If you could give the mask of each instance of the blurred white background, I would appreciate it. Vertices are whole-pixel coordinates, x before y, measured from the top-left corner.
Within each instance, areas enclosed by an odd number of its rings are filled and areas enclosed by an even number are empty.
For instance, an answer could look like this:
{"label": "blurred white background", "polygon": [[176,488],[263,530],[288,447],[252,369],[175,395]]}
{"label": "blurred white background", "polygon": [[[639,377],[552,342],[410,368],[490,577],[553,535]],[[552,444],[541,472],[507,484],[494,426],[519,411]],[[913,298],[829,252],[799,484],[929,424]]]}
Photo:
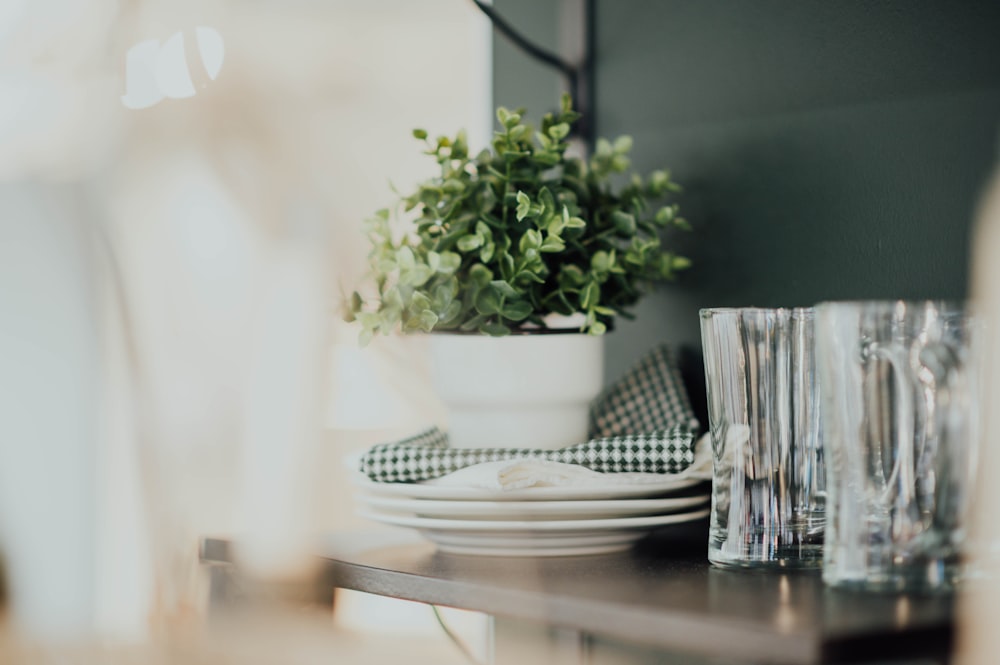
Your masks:
{"label": "blurred white background", "polygon": [[[409,131],[422,126],[436,136],[467,128],[472,147],[486,145],[492,122],[489,25],[471,3],[454,0],[293,1],[259,0],[10,0],[0,5],[0,394],[0,537],[11,587],[11,619],[21,632],[45,641],[91,636],[143,640],[153,624],[201,617],[205,583],[197,563],[197,541],[204,534],[242,534],[248,540],[247,562],[266,575],[294,569],[316,531],[367,526],[353,515],[344,457],[379,439],[412,430],[438,418],[438,405],[425,386],[426,363],[419,341],[386,338],[361,351],[354,330],[339,322],[338,301],[366,271],[362,219],[395,200],[390,184],[405,191],[434,170]],[[365,609],[337,608],[359,626]]]}

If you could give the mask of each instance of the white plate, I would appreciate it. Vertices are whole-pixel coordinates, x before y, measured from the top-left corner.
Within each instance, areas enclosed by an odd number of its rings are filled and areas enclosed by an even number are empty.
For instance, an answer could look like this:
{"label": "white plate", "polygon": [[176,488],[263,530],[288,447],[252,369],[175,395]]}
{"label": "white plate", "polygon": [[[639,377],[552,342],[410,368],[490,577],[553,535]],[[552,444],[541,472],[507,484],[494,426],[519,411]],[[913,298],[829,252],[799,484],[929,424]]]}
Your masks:
{"label": "white plate", "polygon": [[353,482],[370,494],[419,499],[487,501],[596,500],[635,498],[653,498],[694,486],[704,481],[702,477],[684,478],[666,478],[642,483],[599,486],[570,485],[566,486],[534,487],[512,490],[493,490],[470,487],[441,486],[415,483],[377,483],[361,474],[352,474]]}
{"label": "white plate", "polygon": [[578,520],[666,514],[705,504],[711,496],[707,494],[672,498],[563,501],[456,501],[402,498],[380,496],[361,492],[358,499],[364,504],[379,511],[433,518],[449,518],[527,520],[568,519]]}
{"label": "white plate", "polygon": [[452,520],[398,515],[376,511],[361,511],[361,516],[388,524],[416,529],[442,551],[465,554],[504,556],[564,556],[605,553],[626,549],[648,532],[656,528],[700,519],[709,515],[710,509],[706,508],[696,511],[666,515],[609,519],[524,521],[494,520]]}
{"label": "white plate", "polygon": [[438,531],[421,531],[422,535],[435,544],[439,550],[454,554],[485,556],[575,556],[605,554],[626,550],[646,534],[641,531],[624,531],[598,534],[568,535],[554,534],[515,538],[508,535],[492,535],[477,534],[471,537],[467,534]]}

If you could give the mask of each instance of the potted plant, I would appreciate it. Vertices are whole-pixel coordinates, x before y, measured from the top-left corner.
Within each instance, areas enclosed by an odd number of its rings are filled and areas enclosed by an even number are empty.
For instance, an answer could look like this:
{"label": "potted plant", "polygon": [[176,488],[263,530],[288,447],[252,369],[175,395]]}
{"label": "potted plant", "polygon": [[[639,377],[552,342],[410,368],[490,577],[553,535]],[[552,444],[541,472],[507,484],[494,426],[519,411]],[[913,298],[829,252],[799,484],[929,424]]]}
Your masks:
{"label": "potted plant", "polygon": [[661,235],[667,228],[690,229],[675,205],[665,201],[680,189],[665,170],[625,179],[632,141],[627,135],[610,142],[601,138],[588,161],[567,154],[570,126],[578,117],[565,95],[559,113],[545,115],[537,132],[524,121],[524,110],[497,109],[498,129],[490,147],[472,155],[464,132],[431,140],[423,129],[413,131],[441,171],[402,199],[396,215],[384,208],[367,221],[375,288],[369,298],[354,292],[347,317],[361,323],[360,342],[398,330],[430,333],[434,382],[449,411],[449,432],[453,444],[465,447],[561,447],[586,438],[588,403],[602,389],[602,336],[618,315],[626,316],[651,282],[671,279],[691,263],[667,248]]}

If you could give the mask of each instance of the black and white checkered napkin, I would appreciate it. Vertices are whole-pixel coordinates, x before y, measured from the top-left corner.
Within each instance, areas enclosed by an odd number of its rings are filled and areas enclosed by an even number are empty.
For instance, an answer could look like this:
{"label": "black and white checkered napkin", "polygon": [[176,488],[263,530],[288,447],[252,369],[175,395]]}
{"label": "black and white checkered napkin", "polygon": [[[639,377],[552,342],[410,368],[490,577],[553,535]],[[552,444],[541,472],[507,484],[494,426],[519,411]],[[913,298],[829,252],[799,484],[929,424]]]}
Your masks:
{"label": "black and white checkered napkin", "polygon": [[699,427],[689,403],[672,349],[664,344],[654,349],[618,381],[597,398],[591,408],[590,434],[593,438],[587,442],[557,450],[506,448],[460,449],[449,447],[446,433],[435,427],[401,441],[373,446],[361,459],[360,470],[375,482],[416,482],[439,477],[469,466],[485,462],[529,458],[581,465],[595,471],[609,473],[623,472],[678,473],[687,468],[694,460],[694,443]]}

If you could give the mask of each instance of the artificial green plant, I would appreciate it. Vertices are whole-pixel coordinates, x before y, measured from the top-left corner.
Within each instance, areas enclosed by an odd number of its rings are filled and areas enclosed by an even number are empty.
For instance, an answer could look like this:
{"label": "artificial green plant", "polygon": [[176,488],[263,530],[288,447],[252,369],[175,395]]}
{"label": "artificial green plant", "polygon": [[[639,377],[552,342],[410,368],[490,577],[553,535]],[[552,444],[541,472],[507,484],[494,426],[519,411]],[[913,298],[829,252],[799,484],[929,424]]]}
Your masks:
{"label": "artificial green plant", "polygon": [[[623,135],[612,143],[600,138],[589,161],[567,155],[570,126],[579,117],[565,95],[559,113],[544,116],[539,132],[523,121],[524,110],[497,109],[499,128],[489,148],[471,157],[465,133],[430,140],[426,131],[417,128],[412,135],[426,144],[425,153],[437,161],[441,172],[402,199],[396,216],[388,209],[379,210],[366,224],[376,293],[367,299],[354,292],[347,317],[361,322],[361,342],[366,343],[374,334],[394,331],[476,331],[499,337],[521,327],[545,327],[545,316],[584,314],[583,332],[602,334],[616,315],[627,316],[649,283],[671,279],[691,262],[673,252],[664,244],[663,233],[667,228],[690,229],[668,197],[680,190],[666,170],[653,171],[646,179],[635,174],[617,189],[612,182],[629,169],[632,138]],[[403,219],[403,230],[393,225]]]}

